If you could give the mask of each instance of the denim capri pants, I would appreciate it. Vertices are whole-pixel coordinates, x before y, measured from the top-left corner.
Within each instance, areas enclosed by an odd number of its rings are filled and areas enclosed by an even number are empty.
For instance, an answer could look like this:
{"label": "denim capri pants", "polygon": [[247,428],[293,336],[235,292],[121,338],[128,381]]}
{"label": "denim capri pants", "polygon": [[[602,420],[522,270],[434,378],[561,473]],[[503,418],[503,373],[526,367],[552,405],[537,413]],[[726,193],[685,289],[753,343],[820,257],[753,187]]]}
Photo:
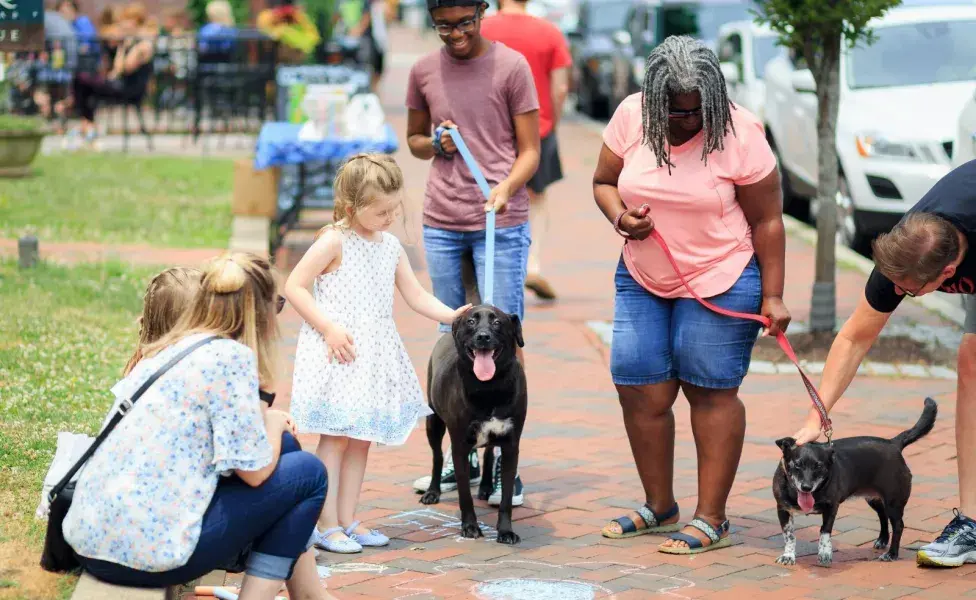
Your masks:
{"label": "denim capri pants", "polygon": [[[693,298],[664,299],[644,289],[630,274],[621,256],[615,275],[615,303],[610,367],[613,381],[615,385],[638,386],[659,383],[674,379],[707,389],[729,389],[739,387],[749,367],[752,351],[761,326],[753,321],[725,316],[713,312]],[[730,289],[707,300],[717,306],[737,312],[756,313],[760,310],[762,298],[761,275],[754,256]]]}

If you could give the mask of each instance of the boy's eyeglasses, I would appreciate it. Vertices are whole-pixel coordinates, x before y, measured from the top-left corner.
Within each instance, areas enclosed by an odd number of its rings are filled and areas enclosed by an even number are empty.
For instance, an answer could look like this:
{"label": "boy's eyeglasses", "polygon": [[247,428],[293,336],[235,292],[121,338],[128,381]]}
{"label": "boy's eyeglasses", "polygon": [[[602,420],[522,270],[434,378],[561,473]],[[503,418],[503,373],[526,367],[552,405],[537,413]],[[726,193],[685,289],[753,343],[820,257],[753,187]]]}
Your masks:
{"label": "boy's eyeglasses", "polygon": [[455,28],[461,33],[469,33],[473,31],[478,21],[479,17],[476,15],[475,17],[463,20],[457,23],[439,23],[434,25],[433,27],[440,36],[449,36]]}
{"label": "boy's eyeglasses", "polygon": [[278,295],[276,299],[276,314],[280,314],[282,312],[285,305],[286,301],[285,297]]}

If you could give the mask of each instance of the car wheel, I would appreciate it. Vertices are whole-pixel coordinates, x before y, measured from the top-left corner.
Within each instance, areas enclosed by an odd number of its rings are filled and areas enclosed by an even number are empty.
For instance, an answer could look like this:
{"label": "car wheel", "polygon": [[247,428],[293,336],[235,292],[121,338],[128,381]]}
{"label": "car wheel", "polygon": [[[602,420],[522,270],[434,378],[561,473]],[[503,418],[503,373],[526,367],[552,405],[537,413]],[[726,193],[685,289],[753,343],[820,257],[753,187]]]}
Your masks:
{"label": "car wheel", "polygon": [[[867,246],[868,238],[860,227],[857,221],[855,206],[846,177],[841,172],[838,177],[838,189],[835,197],[836,238],[837,243],[860,252]],[[810,209],[815,222],[820,215],[818,198],[811,199]]]}

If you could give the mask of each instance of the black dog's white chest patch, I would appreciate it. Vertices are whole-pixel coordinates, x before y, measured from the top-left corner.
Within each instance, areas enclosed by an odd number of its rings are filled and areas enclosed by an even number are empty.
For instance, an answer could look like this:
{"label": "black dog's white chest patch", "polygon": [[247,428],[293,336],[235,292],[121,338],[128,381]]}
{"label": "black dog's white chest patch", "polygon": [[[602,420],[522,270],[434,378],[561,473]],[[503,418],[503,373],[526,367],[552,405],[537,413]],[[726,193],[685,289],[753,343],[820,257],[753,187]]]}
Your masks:
{"label": "black dog's white chest patch", "polygon": [[500,419],[492,417],[486,421],[482,422],[476,435],[475,444],[476,448],[484,447],[488,442],[491,437],[500,437],[509,433],[513,427],[513,422],[511,418]]}

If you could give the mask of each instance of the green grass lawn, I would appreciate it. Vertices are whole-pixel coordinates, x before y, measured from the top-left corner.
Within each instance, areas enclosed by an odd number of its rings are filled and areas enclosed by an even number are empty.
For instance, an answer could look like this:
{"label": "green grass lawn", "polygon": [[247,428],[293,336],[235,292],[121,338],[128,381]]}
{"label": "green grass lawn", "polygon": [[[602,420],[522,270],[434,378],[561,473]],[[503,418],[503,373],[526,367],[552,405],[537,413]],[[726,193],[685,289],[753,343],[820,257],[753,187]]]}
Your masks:
{"label": "green grass lawn", "polygon": [[13,238],[28,230],[35,231],[42,241],[90,241],[108,243],[139,243],[157,246],[188,247],[226,247],[230,237],[233,161],[224,159],[185,158],[156,156],[147,157],[92,153],[61,153],[38,157],[33,177],[4,180],[0,186],[0,237]]}
{"label": "green grass lawn", "polygon": [[66,597],[75,578],[48,575],[37,566],[46,524],[35,520],[33,515],[39,500],[40,486],[52,458],[58,431],[84,432],[93,436],[112,402],[110,387],[117,381],[137,337],[136,319],[140,313],[144,288],[157,269],[132,267],[116,263],[81,264],[69,267],[44,264],[33,270],[19,270],[15,261],[0,259],[0,598],[32,599]]}

